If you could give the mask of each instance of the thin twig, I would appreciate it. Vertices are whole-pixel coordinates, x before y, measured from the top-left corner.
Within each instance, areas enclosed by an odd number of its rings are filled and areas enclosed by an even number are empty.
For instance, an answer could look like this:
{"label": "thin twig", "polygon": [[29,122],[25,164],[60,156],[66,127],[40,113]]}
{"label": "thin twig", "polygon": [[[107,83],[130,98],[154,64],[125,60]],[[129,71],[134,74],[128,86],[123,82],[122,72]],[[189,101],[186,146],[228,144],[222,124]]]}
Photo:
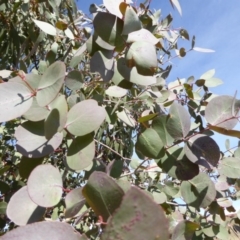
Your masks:
{"label": "thin twig", "polygon": [[105,144],[95,139],[94,140],[94,141],[108,149],[120,157],[124,160],[128,160],[131,161],[132,159],[124,157],[116,151]]}

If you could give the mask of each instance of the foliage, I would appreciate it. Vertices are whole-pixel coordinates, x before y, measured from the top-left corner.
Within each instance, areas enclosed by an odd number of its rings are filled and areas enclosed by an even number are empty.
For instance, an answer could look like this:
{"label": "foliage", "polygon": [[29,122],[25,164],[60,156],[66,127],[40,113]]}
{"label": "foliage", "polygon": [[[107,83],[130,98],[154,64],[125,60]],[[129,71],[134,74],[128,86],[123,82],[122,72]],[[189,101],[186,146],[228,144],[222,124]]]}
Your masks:
{"label": "foliage", "polygon": [[[226,139],[226,152],[211,137],[215,132],[240,138],[240,132],[234,129],[239,121],[240,100],[233,96],[216,96],[209,89],[223,83],[220,79],[214,77],[215,71],[211,69],[196,80],[193,76],[167,83],[167,79],[172,67],[170,63],[173,58],[184,58],[191,51],[213,52],[212,50],[195,47],[195,35],[191,39],[186,29],[174,29],[172,25],[173,16],[161,17],[161,10],[155,11],[150,10],[150,0],[135,7],[131,1],[104,0],[102,6],[90,5],[91,18],[77,10],[75,1],[71,0],[28,0],[6,1],[0,3],[1,34],[0,83],[0,183],[1,211],[0,226],[2,239],[33,239],[37,234],[40,239],[144,239],[240,239],[240,215],[233,207],[231,202],[239,198],[240,156],[240,147],[232,148]],[[169,1],[181,14],[181,8],[178,0]]]}

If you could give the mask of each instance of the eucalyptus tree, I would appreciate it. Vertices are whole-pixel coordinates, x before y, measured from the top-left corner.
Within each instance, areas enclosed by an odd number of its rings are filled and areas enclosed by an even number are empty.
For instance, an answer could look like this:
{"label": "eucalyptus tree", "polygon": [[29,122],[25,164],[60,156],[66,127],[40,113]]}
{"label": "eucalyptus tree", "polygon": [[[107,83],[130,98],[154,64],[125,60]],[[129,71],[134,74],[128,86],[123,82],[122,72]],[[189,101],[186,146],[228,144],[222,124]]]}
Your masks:
{"label": "eucalyptus tree", "polygon": [[[212,89],[223,82],[214,76],[215,70],[210,70],[198,78],[192,76],[168,82],[172,58],[184,58],[193,51],[212,52],[195,46],[195,36],[190,36],[187,30],[174,28],[172,15],[162,16],[161,10],[151,11],[151,0],[137,5],[128,0],[104,0],[102,5],[90,5],[90,15],[77,9],[75,0],[21,0],[17,1],[2,1],[0,5],[1,32],[0,83],[0,198],[0,224],[2,239],[97,239],[144,239],[239,239],[240,213],[235,211],[231,202],[239,198],[240,147],[230,146],[230,141],[226,139],[226,150],[220,149],[217,142],[211,137],[215,132],[239,138],[240,132],[234,129],[239,121],[239,111],[240,101],[234,96],[217,96],[212,93]],[[178,0],[170,0],[171,5],[181,13],[181,8]]]}

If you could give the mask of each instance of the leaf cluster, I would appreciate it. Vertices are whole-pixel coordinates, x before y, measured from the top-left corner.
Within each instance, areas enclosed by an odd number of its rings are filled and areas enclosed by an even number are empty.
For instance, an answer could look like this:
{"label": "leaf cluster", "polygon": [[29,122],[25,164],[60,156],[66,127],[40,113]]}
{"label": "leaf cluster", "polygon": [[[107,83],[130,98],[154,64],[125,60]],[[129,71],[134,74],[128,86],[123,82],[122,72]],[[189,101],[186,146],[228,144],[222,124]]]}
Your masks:
{"label": "leaf cluster", "polygon": [[[195,38],[184,29],[175,29],[172,24],[173,16],[161,17],[161,10],[150,11],[150,0],[137,6],[130,1],[104,0],[102,6],[90,5],[91,18],[76,9],[76,4],[73,0],[63,1],[59,0],[43,1],[26,0],[22,1],[4,1],[0,5],[1,30],[0,85],[0,226],[2,239],[33,239],[36,235],[43,239],[164,239],[239,239],[240,216],[231,203],[239,198],[240,156],[240,146],[230,146],[230,141],[226,139],[226,152],[222,150],[212,137],[215,133],[240,138],[240,132],[235,128],[239,122],[240,101],[234,96],[217,96],[210,90],[224,82],[216,77],[214,69],[208,71],[196,80],[193,76],[166,82],[172,68],[171,59],[178,58],[183,61],[191,51],[211,52],[212,50],[195,47]],[[170,0],[171,4],[182,14],[178,0]]]}

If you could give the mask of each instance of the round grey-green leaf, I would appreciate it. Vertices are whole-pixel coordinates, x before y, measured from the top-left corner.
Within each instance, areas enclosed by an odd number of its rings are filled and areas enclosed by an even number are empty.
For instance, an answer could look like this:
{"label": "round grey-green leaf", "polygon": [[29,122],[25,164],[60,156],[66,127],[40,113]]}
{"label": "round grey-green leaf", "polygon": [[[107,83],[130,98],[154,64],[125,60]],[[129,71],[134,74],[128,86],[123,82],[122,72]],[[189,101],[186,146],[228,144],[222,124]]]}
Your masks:
{"label": "round grey-green leaf", "polygon": [[222,162],[221,160],[219,166],[219,170],[220,174],[222,174],[230,178],[240,178],[240,158],[238,157],[226,157],[228,158],[223,158]]}
{"label": "round grey-green leaf", "polygon": [[215,200],[216,196],[216,191],[215,186],[214,184],[206,173],[200,172],[197,176],[192,179],[187,181],[183,181],[180,188],[182,196],[185,202],[191,206],[198,208],[202,207],[203,208],[207,207],[208,206]]}
{"label": "round grey-green leaf", "polygon": [[68,113],[66,126],[69,132],[77,136],[83,136],[94,131],[98,129],[104,120],[106,116],[106,112],[104,108],[97,105],[99,104],[94,100],[90,99],[78,103],[72,107]]}
{"label": "round grey-green leaf", "polygon": [[75,216],[78,215],[79,211],[81,210],[84,205],[86,201],[83,195],[82,194],[82,188],[75,188],[66,195],[65,200],[66,207],[65,216],[66,218],[70,218]]}
{"label": "round grey-green leaf", "polygon": [[240,110],[235,109],[235,106],[233,106],[234,102],[234,98],[230,96],[224,95],[222,96],[218,96],[212,99],[208,104],[205,110],[205,117],[207,122],[212,125],[228,129],[232,129],[236,126],[238,122],[238,118],[233,118],[234,116],[238,117],[238,111]]}
{"label": "round grey-green leaf", "polygon": [[154,129],[150,128],[149,128],[139,135],[137,142],[135,146],[143,155],[147,157],[156,159],[157,158],[163,157],[164,153],[164,147],[163,143],[158,134]]}
{"label": "round grey-green leaf", "polygon": [[208,168],[212,168],[211,165],[215,167],[217,165],[220,158],[220,151],[219,147],[215,141],[211,138],[208,136],[201,134],[199,134],[191,138],[185,143],[184,150],[189,160],[200,165],[202,165]]}
{"label": "round grey-green leaf", "polygon": [[78,89],[82,88],[84,81],[83,76],[81,72],[77,70],[72,70],[74,71],[69,72],[65,80],[65,83],[68,88],[72,90],[80,90]]}
{"label": "round grey-green leaf", "polygon": [[16,224],[21,226],[35,222],[40,220],[43,216],[45,212],[45,208],[39,206],[31,200],[31,199],[28,194],[27,187],[28,186],[24,186],[16,192],[14,194],[11,198],[8,204],[7,209],[7,214],[8,218]]}
{"label": "round grey-green leaf", "polygon": [[169,116],[167,121],[166,128],[169,134],[176,140],[178,140],[184,138],[189,133],[191,126],[190,116],[185,108],[181,105],[176,102],[174,102],[171,106],[169,112]]}
{"label": "round grey-green leaf", "polygon": [[44,222],[40,222],[26,225],[22,227],[16,228],[8,232],[3,236],[1,236],[1,240],[31,240],[36,239],[36,235],[38,239],[43,239],[60,240],[64,240],[68,239],[75,240],[82,240],[81,236],[78,232],[74,231],[73,227],[66,223],[59,222],[55,221],[42,221]]}
{"label": "round grey-green leaf", "polygon": [[67,154],[66,164],[69,169],[77,171],[82,170],[86,168],[92,164],[95,153],[95,144],[93,140],[93,138],[91,134],[86,135],[78,137],[74,139],[69,147]]}
{"label": "round grey-green leaf", "polygon": [[156,50],[155,46],[151,43],[144,41],[138,41],[133,43],[132,43],[126,55],[126,58],[128,66],[131,67],[136,66],[138,73],[144,75],[153,75],[153,74],[158,63],[157,60]]}
{"label": "round grey-green leaf", "polygon": [[29,158],[39,158],[47,155],[51,153],[57,148],[58,148],[62,141],[63,137],[63,133],[57,133],[49,140],[46,139],[44,135],[44,121],[37,122],[33,122],[27,121],[20,125],[18,126],[15,132],[15,136],[17,140],[17,144],[16,145],[18,152],[19,152],[24,156],[28,157]]}
{"label": "round grey-green leaf", "polygon": [[28,110],[31,106],[33,100],[31,91],[27,87],[20,83],[12,82],[8,82],[0,84],[0,122],[6,122],[21,116],[28,111]]}
{"label": "round grey-green leaf", "polygon": [[46,165],[40,165],[35,168],[31,173],[28,179],[27,185],[28,187],[28,193],[33,202],[34,202],[40,206],[45,207],[52,207],[56,205],[60,201],[62,194],[62,186],[63,188],[62,178],[60,173],[58,169],[49,164],[44,164]]}
{"label": "round grey-green leaf", "polygon": [[58,61],[49,66],[42,76],[38,86],[37,94],[36,98],[37,98],[38,105],[43,107],[47,105],[56,97],[60,90],[64,82],[66,70],[66,67],[64,63]]}

